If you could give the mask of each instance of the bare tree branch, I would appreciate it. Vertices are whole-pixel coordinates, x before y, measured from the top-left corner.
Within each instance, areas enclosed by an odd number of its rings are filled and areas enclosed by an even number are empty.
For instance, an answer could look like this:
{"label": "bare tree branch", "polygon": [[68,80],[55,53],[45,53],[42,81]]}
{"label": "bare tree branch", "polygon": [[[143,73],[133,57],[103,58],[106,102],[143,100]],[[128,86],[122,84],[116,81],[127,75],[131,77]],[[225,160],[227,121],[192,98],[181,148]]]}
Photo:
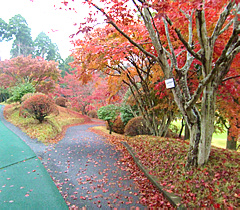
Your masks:
{"label": "bare tree branch", "polygon": [[234,19],[230,20],[226,26],[219,32],[219,36],[220,35],[225,32],[225,31],[229,29],[229,27],[233,24],[233,20]]}
{"label": "bare tree branch", "polygon": [[[187,102],[186,107],[189,108],[194,105],[194,104],[198,99],[199,98],[202,91],[206,85],[214,79],[216,81],[223,81],[222,77],[223,78],[226,75],[229,70],[231,64],[234,58],[240,51],[240,46],[236,47],[231,53],[230,52],[228,58],[225,53],[225,55],[221,60],[222,62],[215,66],[207,76],[200,82],[198,87],[191,99]],[[222,70],[219,75],[216,75],[216,74],[220,69]],[[240,43],[238,43],[239,45],[240,45]]]}
{"label": "bare tree branch", "polygon": [[[188,31],[189,33],[188,43],[191,47],[192,50],[193,45],[192,47],[193,33],[193,21],[192,23],[193,15],[194,11],[192,10],[190,15],[184,13],[186,12],[182,11],[188,19],[189,21]],[[194,58],[188,50],[187,53],[187,57],[186,62],[182,69],[183,70],[184,68],[184,71],[186,74],[189,69],[194,59]]]}
{"label": "bare tree branch", "polygon": [[227,57],[225,56],[230,53],[228,52],[231,52],[231,50],[230,50],[233,46],[234,41],[235,43],[236,38],[240,32],[240,29],[236,30],[237,29],[234,29],[230,38],[229,38],[228,42],[223,50],[221,55],[218,59],[215,64],[215,66],[219,66]]}
{"label": "bare tree branch", "polygon": [[171,53],[171,57],[172,57],[171,59],[173,63],[173,66],[177,69],[175,70],[179,70],[178,67],[177,60],[173,47],[172,42],[171,42],[169,33],[167,21],[164,19],[163,18],[164,22],[165,30],[168,43],[168,45],[170,49]]}
{"label": "bare tree branch", "polygon": [[196,103],[200,96],[205,86],[210,82],[211,82],[215,75],[215,74],[218,70],[218,68],[213,68],[211,72],[200,82],[197,89],[194,93],[192,97],[186,104],[186,109],[190,108]]}
{"label": "bare tree branch", "polygon": [[231,79],[239,78],[240,76],[240,75],[234,75],[236,76],[231,76],[224,79],[221,81],[223,82],[227,81]]}
{"label": "bare tree branch", "polygon": [[221,13],[217,23],[215,27],[211,37],[210,39],[212,46],[213,46],[218,36],[222,33],[229,28],[231,21],[226,25],[224,30],[221,30],[228,16],[229,16],[232,9],[234,5],[234,2],[230,1],[226,7],[225,8],[223,12]]}
{"label": "bare tree branch", "polygon": [[[183,44],[191,55],[196,58],[196,59],[200,61],[202,60],[200,55],[193,50],[191,45],[189,45],[189,44],[183,37],[183,35],[182,35],[180,30],[176,28],[174,29],[178,36],[178,37]],[[172,26],[173,24],[169,17],[165,16],[167,17],[165,17],[169,25]]]}
{"label": "bare tree branch", "polygon": [[202,49],[203,49],[203,55],[204,53],[206,57],[206,53],[208,53],[208,41],[207,30],[206,23],[205,14],[203,10],[197,10],[196,13],[196,21],[198,38]]}

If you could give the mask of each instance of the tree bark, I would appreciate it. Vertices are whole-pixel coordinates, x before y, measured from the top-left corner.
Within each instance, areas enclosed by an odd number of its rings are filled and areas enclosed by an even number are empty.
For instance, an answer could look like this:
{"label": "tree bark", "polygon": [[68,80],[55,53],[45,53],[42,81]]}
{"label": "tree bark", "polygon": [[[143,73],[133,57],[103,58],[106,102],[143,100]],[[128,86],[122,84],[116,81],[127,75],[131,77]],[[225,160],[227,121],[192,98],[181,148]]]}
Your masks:
{"label": "tree bark", "polygon": [[203,93],[201,109],[201,137],[199,145],[199,152],[198,165],[202,165],[206,163],[208,161],[211,149],[211,145],[212,137],[214,130],[215,110],[215,103],[216,99],[215,88],[210,84],[204,89]]}
{"label": "tree bark", "polygon": [[193,107],[190,114],[193,116],[188,116],[186,120],[190,133],[190,145],[188,154],[187,159],[186,168],[195,167],[199,166],[198,165],[199,153],[199,144],[201,137],[201,120],[200,115],[198,111],[195,107]]}
{"label": "tree bark", "polygon": [[235,137],[231,136],[231,133],[228,128],[227,142],[226,149],[235,150],[237,149],[237,140],[236,142]]}
{"label": "tree bark", "polygon": [[228,129],[227,134],[227,140],[226,149],[235,150],[237,150],[237,143],[236,138],[233,134],[232,136],[231,127],[231,125]]}
{"label": "tree bark", "polygon": [[190,133],[189,129],[187,125],[185,125],[184,138],[184,140],[186,140],[190,138]]}
{"label": "tree bark", "polygon": [[112,130],[113,124],[111,121],[111,120],[106,121],[108,122],[109,128],[109,134],[112,134]]}

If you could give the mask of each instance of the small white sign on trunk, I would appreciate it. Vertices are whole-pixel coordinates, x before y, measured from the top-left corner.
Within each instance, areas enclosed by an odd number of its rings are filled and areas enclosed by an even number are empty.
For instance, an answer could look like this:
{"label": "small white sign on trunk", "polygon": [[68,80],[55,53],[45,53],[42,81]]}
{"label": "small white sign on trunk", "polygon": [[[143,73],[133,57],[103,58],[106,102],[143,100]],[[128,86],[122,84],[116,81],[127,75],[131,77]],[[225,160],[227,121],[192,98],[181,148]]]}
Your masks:
{"label": "small white sign on trunk", "polygon": [[172,78],[165,80],[166,87],[167,89],[174,88],[175,87],[174,80],[175,79]]}

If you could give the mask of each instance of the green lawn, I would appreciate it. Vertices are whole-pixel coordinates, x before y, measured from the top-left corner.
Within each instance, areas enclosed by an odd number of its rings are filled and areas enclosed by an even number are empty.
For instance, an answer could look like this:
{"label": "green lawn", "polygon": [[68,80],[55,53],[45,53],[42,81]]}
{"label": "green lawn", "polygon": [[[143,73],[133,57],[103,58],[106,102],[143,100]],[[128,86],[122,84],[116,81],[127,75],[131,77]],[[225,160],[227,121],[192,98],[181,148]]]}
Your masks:
{"label": "green lawn", "polygon": [[227,131],[223,132],[225,133],[220,133],[216,134],[216,133],[213,134],[212,145],[223,148],[226,148],[227,135]]}
{"label": "green lawn", "polygon": [[[215,133],[213,134],[212,145],[217,146],[215,147],[226,148],[227,135],[227,131],[226,131],[222,133]],[[172,124],[176,126],[177,126],[177,127],[180,131],[181,125],[181,120],[176,120],[178,121],[174,121]],[[184,134],[184,129],[182,133]]]}

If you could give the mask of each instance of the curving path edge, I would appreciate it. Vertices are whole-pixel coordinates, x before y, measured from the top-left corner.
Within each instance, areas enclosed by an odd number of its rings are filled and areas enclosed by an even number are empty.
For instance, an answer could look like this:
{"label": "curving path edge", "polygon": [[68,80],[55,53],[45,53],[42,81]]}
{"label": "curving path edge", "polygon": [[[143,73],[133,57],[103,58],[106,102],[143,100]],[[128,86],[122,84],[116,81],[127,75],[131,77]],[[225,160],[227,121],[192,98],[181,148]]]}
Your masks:
{"label": "curving path edge", "polygon": [[[28,137],[17,128],[6,121],[3,116],[3,106],[0,104],[0,209],[39,209],[69,209],[54,183],[39,159],[34,152],[24,141],[29,140],[30,145],[32,143]],[[38,150],[43,148],[41,144],[38,148]],[[39,143],[35,142],[38,146]]]}
{"label": "curving path edge", "polygon": [[[19,162],[17,161],[2,167],[0,165],[0,203],[1,209],[17,209],[21,208],[28,209],[65,209],[68,207],[85,207],[88,209],[111,209],[115,208],[120,209],[148,209],[139,203],[140,194],[136,185],[129,172],[122,170],[120,160],[122,158],[120,153],[118,152],[100,136],[88,130],[91,126],[96,126],[98,123],[79,125],[68,128],[64,137],[61,141],[56,144],[46,146],[35,139],[30,138],[18,128],[5,120],[3,116],[3,106],[0,106],[0,118],[2,126],[0,129],[0,149],[1,145],[4,127],[8,134],[4,138],[6,142],[13,138],[6,137],[11,132],[18,140],[18,144],[25,145],[26,152],[20,148],[18,153],[12,152],[17,158],[24,154]],[[28,158],[26,150],[31,151]],[[55,206],[51,206],[51,203],[55,203]],[[34,187],[36,183],[39,187]],[[57,200],[53,197],[57,195]],[[0,152],[0,160],[1,158],[1,150]],[[11,146],[6,145],[6,148]],[[51,190],[48,186],[51,186]]]}

